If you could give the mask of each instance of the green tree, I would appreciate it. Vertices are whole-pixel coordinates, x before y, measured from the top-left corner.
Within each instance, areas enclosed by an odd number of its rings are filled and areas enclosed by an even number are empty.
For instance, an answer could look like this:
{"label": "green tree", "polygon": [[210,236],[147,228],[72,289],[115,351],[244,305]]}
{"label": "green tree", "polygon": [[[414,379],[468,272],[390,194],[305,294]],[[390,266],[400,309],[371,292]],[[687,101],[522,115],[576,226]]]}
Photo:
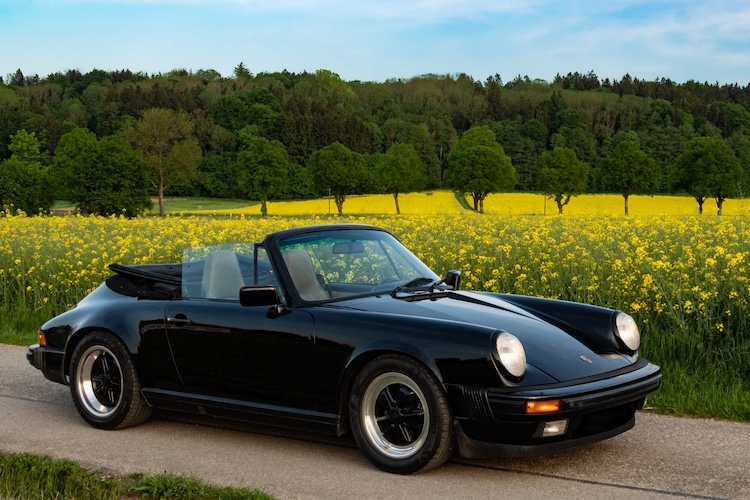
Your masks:
{"label": "green tree", "polygon": [[496,142],[494,132],[487,126],[476,126],[468,130],[461,136],[456,145],[447,158],[448,167],[445,173],[445,181],[451,187],[471,195],[473,199],[474,210],[484,214],[484,200],[489,193],[512,189],[517,182],[517,174],[509,158],[505,153],[501,145]]}
{"label": "green tree", "polygon": [[366,183],[367,178],[364,158],[361,154],[353,152],[338,142],[334,143],[316,151],[311,155],[307,170],[312,179],[314,188],[319,192],[329,192],[334,198],[339,216],[343,215],[343,204],[347,196],[353,193]]}
{"label": "green tree", "polygon": [[394,143],[381,158],[376,169],[376,174],[378,181],[386,191],[393,195],[397,214],[401,214],[398,198],[399,193],[412,191],[423,188],[425,184],[424,167],[419,155],[411,144]]}
{"label": "green tree", "polygon": [[248,80],[252,78],[252,74],[251,73],[244,64],[245,63],[241,62],[234,68],[234,77],[239,80],[239,79]]}
{"label": "green tree", "polygon": [[536,175],[535,162],[545,150],[548,136],[546,126],[537,120],[529,120],[523,123],[512,120],[507,120],[502,122],[494,122],[490,125],[496,136],[497,141],[502,144],[505,152],[511,159],[513,165],[517,172],[519,180],[518,184],[521,190],[532,191],[538,190],[538,180]]}
{"label": "green tree", "polygon": [[252,112],[244,101],[235,95],[223,95],[211,106],[209,116],[217,124],[222,127],[235,133],[253,122],[253,117]]}
{"label": "green tree", "polygon": [[312,185],[312,180],[303,166],[295,163],[290,163],[288,170],[288,182],[286,188],[282,194],[286,198],[300,199],[301,198],[311,198],[316,196],[314,189]]}
{"label": "green tree", "polygon": [[412,145],[422,161],[423,165],[426,187],[431,188],[435,188],[440,186],[440,166],[433,139],[429,129],[425,124],[414,124],[399,118],[394,118],[386,121],[381,128],[384,137],[386,149],[397,143],[406,143]]}
{"label": "green tree", "polygon": [[80,212],[87,214],[107,215],[122,214],[128,217],[134,217],[142,213],[151,206],[148,190],[150,169],[122,136],[109,136],[97,141],[96,135],[85,129],[77,128],[62,137],[55,152],[54,167],[64,181],[69,193],[70,200],[76,204]]}
{"label": "green tree", "polygon": [[153,108],[144,111],[136,124],[126,127],[123,134],[135,148],[152,171],[152,184],[157,190],[160,216],[165,216],[164,201],[164,192],[168,187],[184,185],[197,178],[197,166],[202,154],[198,141],[193,134],[194,126],[192,119],[187,113],[161,108]]}
{"label": "green tree", "polygon": [[615,147],[613,151],[603,162],[602,183],[606,189],[612,189],[620,192],[624,199],[624,207],[625,215],[629,215],[629,195],[644,192],[653,189],[659,178],[659,172],[655,161],[642,150],[639,137],[634,131],[625,134],[624,139]]}
{"label": "green tree", "polygon": [[539,158],[537,162],[537,173],[543,193],[548,197],[556,201],[559,216],[563,214],[563,207],[569,203],[572,197],[582,193],[586,190],[589,165],[578,159],[574,149],[563,147],[556,147],[551,151],[545,151]]}
{"label": "green tree", "polygon": [[745,181],[745,174],[740,161],[729,146],[721,138],[705,137],[697,137],[692,139],[686,144],[685,151],[676,159],[672,182],[673,187],[685,190],[696,199],[699,207],[699,213],[703,214],[703,203],[709,197],[713,197],[716,202],[718,215],[722,215],[723,204],[724,200],[739,193]]}
{"label": "green tree", "polygon": [[251,191],[259,195],[261,202],[261,212],[262,216],[267,216],[267,201],[269,197],[284,191],[288,181],[288,170],[289,162],[286,150],[280,141],[272,141],[249,132],[248,127],[240,133],[244,146],[238,157],[238,163],[241,170],[239,180],[240,187],[247,192]]}
{"label": "green tree", "polygon": [[0,163],[0,208],[13,206],[15,210],[21,210],[28,214],[32,214],[50,209],[53,199],[53,195],[48,168],[44,166],[39,142],[35,134],[22,129],[12,136],[9,148],[11,152],[10,157]]}

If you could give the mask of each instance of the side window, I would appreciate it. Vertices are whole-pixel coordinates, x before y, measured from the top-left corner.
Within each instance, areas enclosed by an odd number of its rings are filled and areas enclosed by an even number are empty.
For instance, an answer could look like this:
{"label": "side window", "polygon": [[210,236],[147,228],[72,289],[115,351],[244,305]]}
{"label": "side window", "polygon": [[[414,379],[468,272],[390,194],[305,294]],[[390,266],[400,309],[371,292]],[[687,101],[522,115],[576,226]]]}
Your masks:
{"label": "side window", "polygon": [[[188,299],[212,299],[238,301],[240,288],[247,285],[256,284],[276,284],[276,279],[264,248],[246,243],[232,243],[183,249],[182,276],[182,297]],[[258,266],[255,265],[257,254]]]}
{"label": "side window", "polygon": [[278,280],[269,259],[268,254],[265,248],[259,245],[256,245],[255,250],[255,267],[253,275],[245,282],[257,285],[267,285],[278,286]]}

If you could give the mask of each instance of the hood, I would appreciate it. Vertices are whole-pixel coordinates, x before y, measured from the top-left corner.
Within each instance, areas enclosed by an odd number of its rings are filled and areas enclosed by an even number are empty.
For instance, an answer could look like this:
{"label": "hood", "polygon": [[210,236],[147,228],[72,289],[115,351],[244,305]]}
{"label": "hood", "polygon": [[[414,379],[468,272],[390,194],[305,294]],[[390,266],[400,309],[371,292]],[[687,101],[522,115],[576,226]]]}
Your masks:
{"label": "hood", "polygon": [[506,301],[479,293],[458,291],[445,294],[435,294],[431,299],[416,295],[409,299],[394,298],[387,294],[361,298],[330,304],[334,306],[391,315],[400,315],[412,317],[423,317],[454,322],[479,325],[508,332],[516,336],[524,346],[528,363],[558,381],[565,381],[594,376],[631,365],[632,359],[616,353],[598,354],[563,330]]}

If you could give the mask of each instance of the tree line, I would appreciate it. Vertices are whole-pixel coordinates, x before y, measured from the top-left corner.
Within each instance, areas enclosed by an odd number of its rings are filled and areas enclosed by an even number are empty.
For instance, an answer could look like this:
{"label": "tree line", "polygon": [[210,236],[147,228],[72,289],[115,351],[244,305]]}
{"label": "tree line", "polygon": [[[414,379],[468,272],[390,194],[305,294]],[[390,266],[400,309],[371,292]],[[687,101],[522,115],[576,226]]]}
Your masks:
{"label": "tree line", "polygon": [[551,82],[519,76],[505,83],[498,74],[480,82],[467,75],[428,75],[377,82],[344,81],[332,71],[259,73],[253,76],[241,62],[227,78],[212,70],[179,70],[152,76],[127,70],[53,73],[44,78],[24,76],[20,69],[0,82],[0,205],[13,205],[33,214],[49,207],[53,199],[70,199],[85,213],[140,213],[149,205],[149,196],[192,195],[260,200],[263,214],[268,198],[287,199],[332,195],[341,213],[346,196],[355,193],[392,193],[398,211],[398,192],[446,187],[470,194],[478,212],[487,193],[506,190],[542,191],[555,200],[560,213],[573,196],[585,192],[615,192],[623,194],[626,213],[630,193],[687,193],[694,196],[701,210],[706,199],[715,198],[719,212],[725,198],[743,195],[750,171],[750,87],[690,82],[680,84],[667,79],[645,81],[625,75],[621,80],[600,80],[593,72],[559,75]]}

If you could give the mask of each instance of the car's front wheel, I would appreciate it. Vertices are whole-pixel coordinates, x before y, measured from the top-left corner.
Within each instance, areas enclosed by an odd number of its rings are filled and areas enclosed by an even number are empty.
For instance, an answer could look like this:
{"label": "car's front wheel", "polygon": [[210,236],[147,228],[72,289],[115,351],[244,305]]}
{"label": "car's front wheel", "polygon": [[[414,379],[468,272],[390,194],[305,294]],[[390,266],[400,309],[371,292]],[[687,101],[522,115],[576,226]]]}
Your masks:
{"label": "car's front wheel", "polygon": [[453,451],[452,417],[443,388],[428,369],[406,357],[397,355],[388,355],[377,358],[364,367],[356,379],[351,392],[349,409],[351,429],[358,446],[371,462],[382,469],[394,473],[407,474],[426,470],[439,466],[449,458]]}
{"label": "car's front wheel", "polygon": [[122,343],[113,335],[101,332],[87,335],[76,347],[71,358],[70,373],[70,389],[76,407],[80,415],[92,426],[102,429],[117,429],[140,424],[149,417],[151,410],[141,395],[141,385],[131,356]]}

